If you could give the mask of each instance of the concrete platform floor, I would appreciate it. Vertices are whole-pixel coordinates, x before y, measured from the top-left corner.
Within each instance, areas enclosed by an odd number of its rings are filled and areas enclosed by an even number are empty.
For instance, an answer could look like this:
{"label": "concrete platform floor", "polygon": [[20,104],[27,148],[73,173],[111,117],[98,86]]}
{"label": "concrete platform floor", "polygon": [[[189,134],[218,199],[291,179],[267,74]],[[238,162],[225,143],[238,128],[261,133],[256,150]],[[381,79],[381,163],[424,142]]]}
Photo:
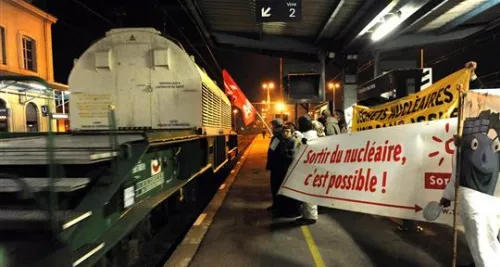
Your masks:
{"label": "concrete platform floor", "polygon": [[[296,226],[291,219],[273,219],[265,210],[271,203],[269,184],[269,173],[265,171],[266,154],[270,139],[263,140],[259,135],[249,149],[248,155],[226,196],[222,206],[217,212],[209,229],[189,266],[194,267],[234,267],[267,266],[286,267],[313,266],[319,267],[326,266],[429,266],[451,266],[452,248],[452,229],[443,225],[418,223],[424,228],[424,232],[405,232],[398,230],[397,224],[389,218],[325,208],[316,224],[308,226]],[[458,264],[471,263],[471,257],[464,239],[461,235],[459,242],[459,251]]]}

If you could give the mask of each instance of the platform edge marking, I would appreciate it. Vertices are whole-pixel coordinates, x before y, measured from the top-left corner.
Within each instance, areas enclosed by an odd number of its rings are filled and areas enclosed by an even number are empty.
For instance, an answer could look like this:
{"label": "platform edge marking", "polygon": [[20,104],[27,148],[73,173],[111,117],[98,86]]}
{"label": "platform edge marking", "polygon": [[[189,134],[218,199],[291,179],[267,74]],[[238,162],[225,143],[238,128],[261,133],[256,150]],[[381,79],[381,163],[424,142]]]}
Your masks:
{"label": "platform edge marking", "polygon": [[[193,227],[190,228],[183,240],[171,255],[169,260],[164,263],[163,267],[188,267],[195,256],[201,244],[213,221],[213,219],[224,202],[229,191],[236,177],[244,164],[243,164],[248,156],[248,152],[251,151],[256,139],[254,138],[243,154],[234,168],[234,173],[230,174],[226,179],[226,190],[217,191],[216,195],[214,195],[212,199],[207,205],[202,213],[208,214],[201,226],[202,230],[201,236],[198,238],[202,241],[195,244],[191,244],[186,241],[189,239],[193,239],[191,235],[194,235]],[[213,207],[218,195],[220,195],[222,199],[215,209]],[[187,251],[188,256],[182,256],[182,251]],[[210,209],[214,210],[213,212],[209,212]]]}
{"label": "platform edge marking", "polygon": [[305,240],[308,246],[310,251],[316,267],[326,267],[321,255],[311,234],[308,227],[306,226],[301,226],[301,229],[304,235]]}

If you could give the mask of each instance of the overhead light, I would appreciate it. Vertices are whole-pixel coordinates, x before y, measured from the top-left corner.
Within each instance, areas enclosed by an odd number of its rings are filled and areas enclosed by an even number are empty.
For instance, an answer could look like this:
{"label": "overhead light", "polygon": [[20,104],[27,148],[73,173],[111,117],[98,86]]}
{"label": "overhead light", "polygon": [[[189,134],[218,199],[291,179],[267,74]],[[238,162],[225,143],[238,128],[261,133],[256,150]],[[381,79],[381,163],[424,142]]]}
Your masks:
{"label": "overhead light", "polygon": [[389,19],[386,20],[375,29],[371,36],[372,41],[377,41],[381,39],[396,28],[402,21],[400,16],[397,14],[392,14]]}
{"label": "overhead light", "polygon": [[404,5],[405,6],[398,7],[387,13],[383,16],[378,19],[383,21],[378,27],[376,27],[371,36],[371,39],[375,42],[380,40],[384,37],[391,32],[423,6],[424,2],[408,4]]}

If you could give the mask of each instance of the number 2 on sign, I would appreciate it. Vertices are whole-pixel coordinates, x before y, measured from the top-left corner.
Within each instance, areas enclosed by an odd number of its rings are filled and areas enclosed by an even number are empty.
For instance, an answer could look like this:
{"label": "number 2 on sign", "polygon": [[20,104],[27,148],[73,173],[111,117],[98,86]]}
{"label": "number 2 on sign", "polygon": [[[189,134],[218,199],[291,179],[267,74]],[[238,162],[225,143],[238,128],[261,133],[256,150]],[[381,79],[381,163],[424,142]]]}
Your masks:
{"label": "number 2 on sign", "polygon": [[295,8],[291,8],[289,9],[290,13],[290,16],[288,17],[295,17]]}

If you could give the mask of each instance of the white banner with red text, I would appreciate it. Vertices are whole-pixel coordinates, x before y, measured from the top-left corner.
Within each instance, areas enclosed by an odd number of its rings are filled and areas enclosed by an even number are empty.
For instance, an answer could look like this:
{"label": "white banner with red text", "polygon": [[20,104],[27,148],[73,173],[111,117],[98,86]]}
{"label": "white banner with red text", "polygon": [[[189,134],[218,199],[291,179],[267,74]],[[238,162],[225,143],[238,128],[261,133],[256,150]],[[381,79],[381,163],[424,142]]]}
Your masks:
{"label": "white banner with red text", "polygon": [[[436,121],[417,123],[320,138],[300,147],[279,192],[280,194],[312,204],[352,211],[412,220],[425,221],[422,210],[430,201],[439,201],[446,185],[450,179],[454,149],[453,136],[456,132],[457,118]],[[444,210],[436,222],[452,225],[453,219],[452,208]]]}

